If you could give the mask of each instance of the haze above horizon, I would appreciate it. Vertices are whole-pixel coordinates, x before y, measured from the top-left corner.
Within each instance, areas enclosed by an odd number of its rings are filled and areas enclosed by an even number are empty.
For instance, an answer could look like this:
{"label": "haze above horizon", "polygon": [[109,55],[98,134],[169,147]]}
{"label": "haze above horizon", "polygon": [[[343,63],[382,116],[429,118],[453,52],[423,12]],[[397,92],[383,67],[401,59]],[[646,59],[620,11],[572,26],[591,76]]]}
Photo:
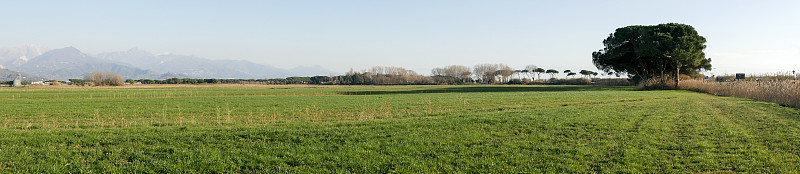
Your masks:
{"label": "haze above horizon", "polygon": [[547,2],[521,1],[209,1],[156,1],[147,0],[123,2],[101,1],[27,1],[5,2],[0,7],[0,21],[4,26],[0,31],[0,45],[9,47],[33,44],[54,48],[75,47],[91,54],[127,50],[134,47],[156,53],[172,53],[216,59],[240,59],[285,68],[317,65],[340,72],[365,69],[374,66],[399,66],[427,74],[431,68],[449,65],[472,65],[484,63],[503,63],[518,69],[530,64],[553,69],[595,69],[591,62],[591,53],[603,47],[601,42],[617,28],[632,25],[651,25],[674,22],[692,25],[707,41],[706,55],[711,58],[714,69],[709,74],[744,72],[755,73],[800,70],[800,14],[794,9],[800,5],[800,1],[678,1],[653,2],[633,1],[569,1]]}

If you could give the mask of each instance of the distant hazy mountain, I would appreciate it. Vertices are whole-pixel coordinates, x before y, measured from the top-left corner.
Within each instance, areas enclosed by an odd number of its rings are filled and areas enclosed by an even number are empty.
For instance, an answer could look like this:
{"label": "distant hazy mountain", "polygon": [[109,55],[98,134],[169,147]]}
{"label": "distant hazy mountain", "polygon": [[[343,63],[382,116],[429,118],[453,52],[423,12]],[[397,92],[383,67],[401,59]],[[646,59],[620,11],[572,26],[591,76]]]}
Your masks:
{"label": "distant hazy mountain", "polygon": [[[115,52],[101,53],[96,55],[96,57],[102,59],[124,64],[136,67],[147,67],[151,67],[158,64],[161,60],[154,55],[146,51],[135,48],[125,51]],[[148,69],[144,68],[142,69]]]}
{"label": "distant hazy mountain", "polygon": [[19,71],[46,78],[53,78],[63,80],[74,78],[81,78],[86,74],[90,72],[115,72],[126,78],[155,78],[161,75],[154,72],[141,69],[130,66],[113,63],[108,61],[96,58],[86,54],[73,47],[66,48],[52,50],[40,55],[13,69]]}
{"label": "distant hazy mountain", "polygon": [[28,75],[30,74],[14,71],[6,69],[0,69],[0,81],[11,81],[15,80],[18,76],[25,80],[34,81],[45,80],[47,79],[39,77]]}
{"label": "distant hazy mountain", "polygon": [[26,63],[31,59],[40,55],[50,50],[49,48],[41,46],[31,45],[25,45],[27,46],[13,47],[0,47],[0,69],[5,68],[15,68],[20,66]]}
{"label": "distant hazy mountain", "polygon": [[271,66],[258,64],[244,60],[214,60],[192,56],[168,54],[162,55],[155,55],[144,50],[132,49],[127,51],[103,53],[95,55],[86,54],[73,47],[51,50],[45,47],[30,45],[29,46],[10,48],[0,47],[0,69],[29,73],[31,77],[36,76],[51,79],[63,80],[82,77],[89,72],[117,72],[125,78],[138,79],[195,78],[243,78],[248,79],[281,78],[292,76],[308,76],[336,74],[320,66],[300,67],[289,69],[284,69]]}
{"label": "distant hazy mountain", "polygon": [[327,75],[334,72],[318,66],[312,67],[299,67],[288,70],[266,65],[257,64],[246,60],[213,60],[192,56],[170,54],[162,55],[156,55],[135,48],[127,51],[104,53],[98,54],[97,57],[106,60],[143,69],[164,73],[168,72],[173,73],[185,74],[197,78],[251,78],[255,79],[270,78],[280,78],[292,76],[302,76]]}
{"label": "distant hazy mountain", "polygon": [[184,73],[193,76],[203,78],[252,78],[256,79],[282,77],[284,77],[292,75],[285,70],[270,66],[257,64],[243,60],[212,60],[190,56],[176,55],[160,55],[156,57],[161,60],[155,65],[148,67],[152,70],[160,72],[169,72]]}

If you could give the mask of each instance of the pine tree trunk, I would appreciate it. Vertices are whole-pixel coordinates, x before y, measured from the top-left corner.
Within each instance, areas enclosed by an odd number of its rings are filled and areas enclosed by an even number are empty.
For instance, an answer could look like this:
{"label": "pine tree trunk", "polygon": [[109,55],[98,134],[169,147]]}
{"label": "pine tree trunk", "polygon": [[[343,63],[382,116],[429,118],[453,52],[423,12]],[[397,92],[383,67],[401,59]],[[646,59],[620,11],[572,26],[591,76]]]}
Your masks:
{"label": "pine tree trunk", "polygon": [[675,89],[678,89],[680,73],[679,74],[680,68],[680,66],[676,66],[675,81]]}

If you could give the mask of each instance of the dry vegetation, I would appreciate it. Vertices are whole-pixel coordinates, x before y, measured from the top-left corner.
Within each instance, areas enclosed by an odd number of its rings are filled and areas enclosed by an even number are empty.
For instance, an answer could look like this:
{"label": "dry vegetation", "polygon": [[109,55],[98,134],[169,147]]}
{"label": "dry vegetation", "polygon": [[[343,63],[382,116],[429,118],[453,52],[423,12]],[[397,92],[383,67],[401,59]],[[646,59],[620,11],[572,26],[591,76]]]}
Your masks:
{"label": "dry vegetation", "polygon": [[746,98],[762,101],[777,103],[786,106],[800,108],[800,81],[796,80],[774,80],[726,82],[713,82],[698,80],[685,80],[680,82],[680,89],[685,89],[709,93],[717,95],[730,96]]}
{"label": "dry vegetation", "polygon": [[[784,72],[776,72],[774,73],[769,73],[751,74],[747,74],[745,78],[745,80],[750,81],[754,81],[758,79],[763,80],[795,80],[799,78],[800,78],[800,73]],[[727,80],[731,81],[735,80],[735,74],[723,74],[725,75],[720,75],[715,77],[722,77],[723,81]]]}

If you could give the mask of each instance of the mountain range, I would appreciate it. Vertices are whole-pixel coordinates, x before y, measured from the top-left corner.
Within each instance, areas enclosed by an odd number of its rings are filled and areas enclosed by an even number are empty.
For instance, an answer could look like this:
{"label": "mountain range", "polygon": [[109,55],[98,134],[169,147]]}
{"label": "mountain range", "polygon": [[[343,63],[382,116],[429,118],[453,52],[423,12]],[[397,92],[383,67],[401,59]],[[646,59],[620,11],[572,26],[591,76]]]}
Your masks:
{"label": "mountain range", "polygon": [[14,47],[0,47],[0,69],[13,68],[21,65],[27,63],[30,59],[43,54],[51,49],[46,47],[33,45],[24,45],[26,46]]}
{"label": "mountain range", "polygon": [[47,79],[39,77],[28,75],[30,74],[4,69],[0,69],[0,81],[12,81],[18,78],[21,78],[22,80],[37,81],[43,80],[47,80]]}
{"label": "mountain range", "polygon": [[92,55],[84,53],[74,47],[70,47],[52,50],[48,48],[34,45],[10,48],[0,47],[0,69],[6,69],[8,75],[17,72],[23,72],[32,78],[39,77],[50,79],[68,79],[81,78],[89,72],[115,72],[126,78],[135,79],[197,78],[234,78],[249,79],[280,78],[294,76],[307,76],[335,74],[335,72],[325,69],[319,66],[301,67],[286,69],[254,63],[246,60],[214,60],[193,56],[170,54],[163,54],[157,55],[135,48],[125,51],[103,53]]}

